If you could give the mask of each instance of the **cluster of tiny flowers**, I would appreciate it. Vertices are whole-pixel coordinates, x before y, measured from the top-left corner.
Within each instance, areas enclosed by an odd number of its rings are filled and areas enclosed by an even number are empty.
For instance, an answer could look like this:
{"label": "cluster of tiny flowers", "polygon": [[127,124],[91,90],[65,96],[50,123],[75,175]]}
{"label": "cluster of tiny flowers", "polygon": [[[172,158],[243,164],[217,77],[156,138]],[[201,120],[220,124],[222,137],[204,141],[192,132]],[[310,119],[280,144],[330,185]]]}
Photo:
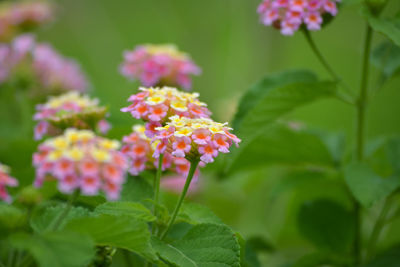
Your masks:
{"label": "cluster of tiny flowers", "polygon": [[6,202],[11,202],[11,198],[7,191],[7,186],[10,187],[15,187],[18,185],[18,181],[14,178],[10,176],[9,175],[9,171],[10,171],[8,167],[4,165],[0,164],[0,200],[2,200]]}
{"label": "cluster of tiny flowers", "polygon": [[211,113],[207,108],[205,103],[198,101],[199,94],[195,93],[190,93],[179,91],[176,88],[166,87],[160,88],[139,88],[141,92],[133,95],[127,100],[133,103],[129,106],[121,109],[122,112],[130,112],[133,117],[138,119],[142,119],[149,122],[146,125],[146,135],[151,138],[155,132],[154,128],[164,125],[170,116],[176,115],[191,118],[205,118],[209,117]]}
{"label": "cluster of tiny flowers", "polygon": [[34,80],[33,84],[37,84],[35,88],[39,94],[45,95],[51,93],[56,93],[73,90],[80,91],[87,91],[88,83],[78,64],[74,61],[66,58],[57,53],[49,44],[41,43],[37,43],[32,35],[25,34],[17,37],[9,44],[0,44],[0,85],[17,75],[19,70],[27,71],[31,72]]}
{"label": "cluster of tiny flowers", "polygon": [[40,104],[36,106],[36,112],[34,116],[34,120],[38,121],[34,131],[36,140],[40,139],[45,135],[52,136],[60,134],[63,130],[67,128],[86,129],[97,130],[104,134],[107,132],[110,127],[109,123],[104,119],[107,114],[107,108],[99,106],[99,102],[98,99],[92,99],[86,95],[82,95],[77,92],[70,92],[60,96],[52,97],[44,104]]}
{"label": "cluster of tiny flowers", "polygon": [[180,52],[174,45],[141,45],[136,47],[133,51],[124,51],[124,61],[120,68],[123,75],[131,79],[137,79],[145,86],[154,86],[158,85],[177,86],[187,89],[191,89],[191,75],[198,75],[201,73],[201,69],[195,64],[187,54]]}
{"label": "cluster of tiny flowers", "polygon": [[35,186],[40,187],[45,180],[57,180],[60,192],[70,194],[76,190],[80,190],[80,193],[84,195],[96,195],[102,189],[109,200],[114,200],[119,198],[121,187],[125,180],[125,176],[128,168],[128,161],[124,154],[118,150],[121,144],[117,141],[111,140],[96,136],[92,131],[84,130],[67,129],[63,135],[47,140],[39,146],[38,151],[33,157],[33,163],[36,169],[36,173]]}
{"label": "cluster of tiny flowers", "polygon": [[[133,127],[133,131],[130,135],[123,137],[123,143],[121,151],[123,153],[129,158],[131,162],[130,173],[133,175],[137,175],[141,172],[147,169],[152,170],[158,168],[158,160],[153,159],[153,155],[157,146],[161,141],[152,142],[152,140],[145,135],[145,127],[141,125],[136,125]],[[174,157],[169,153],[165,152],[163,158],[162,166],[162,170],[164,171],[168,170],[176,173],[183,177],[187,176],[190,166],[189,161],[183,157]],[[196,178],[198,175],[198,170],[196,173]]]}
{"label": "cluster of tiny flowers", "polygon": [[341,0],[265,0],[258,6],[258,12],[261,16],[261,20],[264,24],[269,26],[272,25],[281,30],[282,35],[292,35],[299,29],[302,24],[305,24],[308,30],[315,31],[320,29],[323,22],[322,16],[327,13],[334,17],[337,13],[337,3]]}
{"label": "cluster of tiny flowers", "polygon": [[47,23],[52,20],[53,16],[53,6],[48,3],[44,2],[20,2],[18,3],[5,3],[0,6],[0,40],[6,40],[17,33],[23,31],[39,26],[43,24]]}
{"label": "cluster of tiny flowers", "polygon": [[219,123],[207,118],[200,118],[194,119],[176,116],[171,116],[165,127],[155,127],[156,133],[153,138],[153,142],[157,144],[153,157],[158,158],[160,154],[166,152],[171,153],[174,157],[184,158],[184,157],[190,160],[200,159],[203,164],[214,162],[214,158],[218,156],[219,152],[224,153],[228,153],[230,147],[234,142],[237,146],[241,140],[229,131],[232,129],[227,127],[227,123]]}

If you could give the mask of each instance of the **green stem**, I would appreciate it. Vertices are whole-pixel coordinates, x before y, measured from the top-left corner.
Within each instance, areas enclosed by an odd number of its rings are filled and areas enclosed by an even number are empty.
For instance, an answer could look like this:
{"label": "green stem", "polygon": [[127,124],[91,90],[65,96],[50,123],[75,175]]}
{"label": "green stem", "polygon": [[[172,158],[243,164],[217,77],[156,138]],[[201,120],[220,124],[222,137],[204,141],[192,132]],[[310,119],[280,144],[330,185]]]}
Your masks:
{"label": "green stem", "polygon": [[[158,167],[154,181],[154,186],[155,190],[154,195],[154,214],[157,218],[158,212],[159,199],[160,183],[162,171],[163,157],[165,156],[162,154],[160,154],[158,163]],[[156,227],[154,227],[155,221],[152,225],[152,233],[153,235]]]}
{"label": "green stem", "polygon": [[195,161],[191,161],[190,169],[185,183],[184,188],[181,194],[177,204],[173,212],[173,214],[169,222],[167,227],[161,236],[161,240],[164,239],[171,228],[178,214],[180,208],[182,204],[188,190],[193,177],[197,167],[199,163],[199,160],[193,160]]}
{"label": "green stem", "polygon": [[371,259],[374,255],[376,246],[379,239],[380,234],[384,227],[386,222],[387,222],[387,216],[391,208],[391,206],[393,202],[393,197],[388,197],[385,202],[383,207],[381,211],[373,228],[373,230],[368,244],[367,251],[367,260]]}
{"label": "green stem", "polygon": [[[361,79],[360,88],[360,92],[359,97],[357,103],[357,119],[356,142],[356,160],[359,162],[363,161],[364,157],[365,141],[365,131],[366,109],[368,97],[368,91],[369,63],[371,48],[372,37],[373,33],[371,27],[367,24],[366,34],[364,44],[364,51],[363,58]],[[353,250],[356,267],[361,263],[361,224],[362,226],[361,209],[360,204],[354,199],[354,203],[355,225],[356,232]]]}
{"label": "green stem", "polygon": [[308,43],[317,58],[330,75],[332,76],[334,80],[341,84],[342,87],[346,90],[348,95],[338,94],[338,96],[337,97],[346,103],[353,105],[354,104],[352,98],[352,91],[349,87],[340,77],[333,69],[322,54],[318,48],[309,31],[307,30],[303,30],[303,32]]}
{"label": "green stem", "polygon": [[79,190],[75,190],[68,200],[66,207],[64,210],[53,223],[49,226],[50,230],[57,231],[63,221],[68,215],[72,207],[73,202],[76,200],[79,195]]}

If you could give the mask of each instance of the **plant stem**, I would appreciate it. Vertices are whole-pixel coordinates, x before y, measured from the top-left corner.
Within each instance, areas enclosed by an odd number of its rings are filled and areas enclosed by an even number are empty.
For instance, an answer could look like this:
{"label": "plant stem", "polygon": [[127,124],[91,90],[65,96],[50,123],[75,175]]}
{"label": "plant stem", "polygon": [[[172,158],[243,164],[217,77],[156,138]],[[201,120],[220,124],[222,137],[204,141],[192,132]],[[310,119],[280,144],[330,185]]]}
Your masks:
{"label": "plant stem", "polygon": [[76,200],[79,195],[79,190],[75,190],[68,200],[66,207],[62,213],[58,217],[51,225],[49,228],[50,228],[50,230],[56,231],[60,226],[63,221],[68,215],[72,207],[73,202]]}
{"label": "plant stem", "polygon": [[[164,154],[160,154],[159,158],[157,171],[156,174],[154,181],[154,186],[155,190],[154,195],[154,214],[157,218],[158,211],[159,199],[160,183],[162,171],[162,166]],[[156,222],[155,221],[152,225],[152,234],[154,234],[156,228],[155,226]]]}
{"label": "plant stem", "polygon": [[161,236],[161,240],[165,238],[168,232],[172,226],[178,214],[180,208],[182,204],[188,190],[193,177],[197,167],[199,163],[199,159],[191,161],[190,165],[190,169],[185,183],[184,188],[181,194],[177,204],[173,212],[173,214],[169,222],[167,227]]}
{"label": "plant stem", "polygon": [[320,62],[327,71],[333,78],[336,81],[340,83],[350,96],[348,95],[338,95],[339,99],[340,99],[346,103],[350,104],[354,104],[352,98],[352,92],[348,85],[343,81],[340,77],[333,69],[321,53],[308,30],[303,30],[303,32],[308,43],[314,53]]}
{"label": "plant stem", "polygon": [[367,260],[371,259],[374,255],[376,246],[379,239],[380,234],[384,227],[386,222],[387,222],[387,216],[391,208],[391,206],[393,202],[393,197],[389,196],[385,201],[384,205],[373,228],[373,230],[368,244],[367,251]]}
{"label": "plant stem", "polygon": [[[363,161],[364,157],[365,141],[365,126],[366,108],[368,97],[369,61],[370,57],[372,36],[373,34],[371,27],[367,24],[366,34],[364,44],[364,51],[363,58],[361,79],[360,88],[360,92],[359,97],[356,104],[357,108],[357,119],[356,142],[356,160],[359,162]],[[361,215],[361,207],[359,203],[354,198],[354,202],[355,226],[356,232],[354,244],[354,257],[356,266],[360,265],[361,259],[361,226],[362,222]]]}

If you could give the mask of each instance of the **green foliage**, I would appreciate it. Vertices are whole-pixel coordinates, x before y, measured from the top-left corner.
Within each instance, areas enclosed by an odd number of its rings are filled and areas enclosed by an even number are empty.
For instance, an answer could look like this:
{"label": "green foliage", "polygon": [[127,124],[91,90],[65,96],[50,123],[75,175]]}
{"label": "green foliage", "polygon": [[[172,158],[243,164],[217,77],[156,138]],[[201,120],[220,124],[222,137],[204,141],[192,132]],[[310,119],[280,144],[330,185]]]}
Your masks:
{"label": "green foliage", "polygon": [[[19,249],[24,249],[30,252],[38,263],[40,267],[79,267],[87,265],[93,257],[95,253],[93,240],[87,235],[70,232],[66,232],[49,232],[38,235],[30,235],[22,233],[11,236],[10,241],[13,246]],[[28,260],[30,258],[24,258]]]}
{"label": "green foliage", "polygon": [[365,9],[364,14],[367,19],[369,24],[374,30],[383,34],[392,41],[398,46],[400,46],[400,17],[398,16],[391,18],[382,18],[375,16]]}
{"label": "green foliage", "polygon": [[308,254],[302,257],[293,264],[292,267],[309,267],[324,266],[328,265],[329,266],[346,266],[349,264],[349,260],[345,258],[336,257],[331,254],[322,252],[313,252],[315,253]]}
{"label": "green foliage", "polygon": [[97,207],[94,212],[96,214],[106,214],[118,216],[130,216],[136,219],[151,222],[156,219],[154,215],[146,207],[139,203],[129,202],[107,202]]}
{"label": "green foliage", "polygon": [[274,163],[281,164],[304,165],[334,166],[335,162],[331,153],[319,135],[305,130],[294,130],[287,126],[282,124],[272,124],[261,134],[250,141],[244,142],[238,149],[234,150],[227,161],[226,172],[259,167],[264,167],[268,164]]}
{"label": "green foliage", "polygon": [[204,206],[198,204],[192,203],[185,203],[181,208],[178,219],[184,222],[195,225],[196,224],[205,223],[222,224],[222,223],[221,219],[216,216],[210,209]]}
{"label": "green foliage", "polygon": [[13,206],[3,203],[0,202],[0,232],[1,234],[4,230],[6,232],[17,229],[22,226],[24,225],[26,219],[24,213],[19,209]]}
{"label": "green foliage", "polygon": [[371,61],[382,73],[383,79],[388,79],[395,75],[399,73],[400,69],[400,47],[396,45],[389,41],[384,41],[375,48],[371,55]]}
{"label": "green foliage", "polygon": [[400,244],[396,244],[396,245],[390,248],[386,251],[384,252],[379,255],[369,263],[364,266],[365,267],[398,267],[400,262]]}
{"label": "green foliage", "polygon": [[85,217],[72,220],[64,227],[67,230],[89,235],[94,241],[95,239],[96,245],[107,246],[112,246],[125,249],[139,254],[150,259],[154,259],[154,254],[150,245],[150,233],[147,224],[143,221],[127,215],[117,215],[99,214],[101,215],[90,217]]}
{"label": "green foliage", "polygon": [[354,196],[363,206],[368,207],[390,195],[390,194],[400,186],[400,178],[397,176],[392,176],[384,178],[380,176],[373,172],[373,170],[364,163],[353,163],[346,166],[344,170],[344,174],[345,180]]}
{"label": "green foliage", "polygon": [[354,239],[355,228],[354,227],[354,218],[351,213],[341,205],[331,200],[320,199],[305,204],[302,206],[298,215],[298,226],[300,233],[317,247],[318,249],[336,254],[344,254],[349,251],[350,246]]}
{"label": "green foliage", "polygon": [[238,241],[235,235],[229,227],[223,225],[207,224],[199,224],[194,226],[182,239],[174,241],[169,244],[153,237],[152,244],[158,255],[165,261],[175,266],[186,267],[227,266],[240,266],[240,249]]}

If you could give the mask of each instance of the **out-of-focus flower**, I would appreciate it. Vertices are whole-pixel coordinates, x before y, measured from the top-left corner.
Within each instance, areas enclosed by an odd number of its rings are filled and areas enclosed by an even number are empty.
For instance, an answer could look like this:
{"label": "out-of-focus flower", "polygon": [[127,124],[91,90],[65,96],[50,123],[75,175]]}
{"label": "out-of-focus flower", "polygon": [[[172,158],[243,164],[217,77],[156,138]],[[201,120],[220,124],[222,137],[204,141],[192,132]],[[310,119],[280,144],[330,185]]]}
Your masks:
{"label": "out-of-focus flower", "polygon": [[169,152],[176,157],[185,158],[190,161],[199,160],[204,164],[213,162],[220,152],[223,153],[228,153],[232,143],[239,144],[241,140],[231,133],[230,132],[231,128],[228,128],[226,123],[218,123],[208,118],[202,118],[194,119],[176,116],[171,116],[165,127],[159,127],[155,128],[156,132],[153,138],[153,144],[157,145],[153,157],[158,158],[161,153]]}
{"label": "out-of-focus flower", "polygon": [[18,185],[18,181],[14,178],[9,175],[10,170],[9,167],[4,165],[0,164],[0,200],[7,202],[11,202],[11,196],[8,194],[6,186],[7,187],[15,187]]}
{"label": "out-of-focus flower", "polygon": [[[171,175],[164,177],[161,181],[161,186],[164,190],[177,194],[181,194],[182,191],[186,182],[186,177],[181,175]],[[193,195],[197,193],[200,189],[199,179],[197,174],[193,179],[190,184],[189,187],[187,194],[189,195]]]}
{"label": "out-of-focus flower", "polygon": [[183,116],[191,118],[207,118],[211,113],[207,108],[205,103],[198,101],[199,93],[188,93],[176,90],[176,88],[166,87],[161,88],[139,88],[141,92],[131,96],[128,100],[133,103],[129,106],[121,109],[122,112],[130,112],[134,118],[141,119],[151,122],[147,126],[146,134],[150,137],[154,134],[154,128],[160,126],[166,122],[168,117],[175,115]]}
{"label": "out-of-focus flower", "polygon": [[84,129],[97,130],[104,134],[110,128],[108,123],[105,119],[107,112],[107,108],[100,106],[98,99],[92,99],[86,95],[82,95],[77,92],[70,92],[60,96],[50,97],[45,104],[40,104],[36,106],[36,113],[34,116],[34,120],[38,121],[34,131],[36,140],[40,139],[45,135],[53,136],[61,133],[64,129],[69,128]]}
{"label": "out-of-focus flower", "polygon": [[315,31],[320,29],[323,22],[323,15],[328,14],[335,17],[338,11],[337,4],[341,0],[264,0],[259,6],[257,11],[261,16],[262,23],[268,26],[273,26],[276,28],[280,29],[283,35],[293,35],[303,24],[309,31]]}
{"label": "out-of-focus flower", "polygon": [[78,91],[82,92],[86,91],[88,87],[88,83],[78,64],[73,60],[65,58],[56,52],[49,44],[41,43],[37,43],[33,35],[26,34],[17,37],[9,44],[0,44],[0,85],[11,80],[23,80],[23,84],[31,90],[33,95],[41,95],[57,94],[68,91]]}
{"label": "out-of-focus flower", "polygon": [[180,51],[173,45],[139,45],[133,51],[124,51],[124,61],[120,68],[121,72],[125,77],[138,80],[145,86],[175,86],[182,87],[185,89],[191,89],[191,75],[198,75],[201,73],[201,69],[194,63],[188,55]]}
{"label": "out-of-focus flower", "polygon": [[120,145],[118,141],[111,140],[97,136],[92,131],[84,130],[67,129],[63,135],[47,140],[39,146],[38,151],[33,156],[33,163],[36,169],[36,177],[34,185],[40,187],[45,180],[50,179],[57,179],[60,192],[70,194],[76,190],[80,190],[81,194],[90,196],[98,194],[100,190],[104,191],[108,199],[113,200],[119,199],[121,187],[125,180],[125,176],[128,168],[128,160],[123,153],[118,150]]}
{"label": "out-of-focus flower", "polygon": [[[143,125],[136,125],[133,127],[133,131],[130,135],[123,137],[123,143],[121,151],[130,159],[130,168],[129,170],[132,175],[137,175],[141,172],[145,170],[155,170],[158,166],[158,160],[154,159],[153,155],[159,142],[157,141],[153,143],[151,139],[147,137],[145,133],[146,129]],[[163,157],[162,168],[163,171],[169,171],[174,172],[183,177],[186,177],[189,171],[190,164],[188,160],[182,157],[174,157],[169,152],[165,152]],[[199,175],[197,171],[196,176]]]}
{"label": "out-of-focus flower", "polygon": [[0,5],[0,40],[3,41],[8,40],[17,34],[22,32],[27,31],[47,23],[53,19],[54,7],[50,4],[44,1],[27,1],[23,2],[5,2]]}

